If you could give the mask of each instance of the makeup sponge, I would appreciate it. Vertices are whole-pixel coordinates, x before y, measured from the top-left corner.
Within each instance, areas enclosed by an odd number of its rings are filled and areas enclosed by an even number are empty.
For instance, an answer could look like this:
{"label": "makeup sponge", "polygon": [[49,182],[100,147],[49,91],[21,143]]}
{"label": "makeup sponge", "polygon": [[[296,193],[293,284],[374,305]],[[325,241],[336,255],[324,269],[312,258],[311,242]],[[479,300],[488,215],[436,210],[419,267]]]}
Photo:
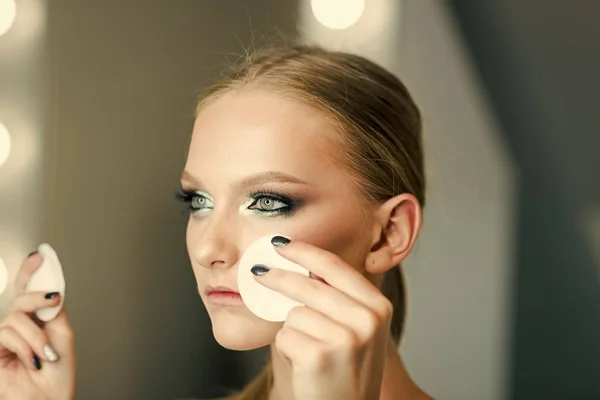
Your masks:
{"label": "makeup sponge", "polygon": [[282,235],[268,235],[260,238],[253,242],[246,250],[242,256],[238,265],[238,289],[242,299],[248,309],[258,317],[271,322],[280,322],[286,320],[288,312],[293,308],[297,306],[302,306],[303,304],[289,298],[278,292],[268,288],[258,283],[251,272],[251,268],[256,265],[265,266],[270,269],[277,268],[295,272],[309,277],[309,271],[303,267],[284,258],[277,253],[274,247],[271,243],[271,239],[275,236],[284,236]]}
{"label": "makeup sponge", "polygon": [[38,291],[47,292],[60,292],[60,303],[58,306],[41,309],[36,312],[37,317],[42,321],[47,322],[55,318],[60,311],[63,305],[65,297],[65,281],[61,264],[54,249],[48,244],[43,243],[38,248],[38,252],[43,259],[41,266],[33,273],[25,289],[26,292],[34,292]]}

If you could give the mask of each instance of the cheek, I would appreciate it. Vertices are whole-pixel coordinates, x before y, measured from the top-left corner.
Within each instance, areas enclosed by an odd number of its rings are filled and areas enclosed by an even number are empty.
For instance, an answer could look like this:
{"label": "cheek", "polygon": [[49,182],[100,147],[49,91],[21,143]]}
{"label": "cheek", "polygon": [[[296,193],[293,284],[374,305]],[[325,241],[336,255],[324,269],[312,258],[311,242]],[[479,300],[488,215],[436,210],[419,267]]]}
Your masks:
{"label": "cheek", "polygon": [[369,221],[365,219],[361,219],[357,212],[351,213],[340,212],[336,214],[332,213],[328,213],[322,216],[318,223],[314,219],[310,222],[306,222],[297,227],[295,234],[290,236],[322,248],[339,256],[351,265],[357,269],[362,269],[371,244]]}
{"label": "cheek", "polygon": [[203,281],[203,277],[206,272],[205,268],[200,267],[196,261],[195,253],[196,247],[198,243],[201,232],[199,225],[192,220],[191,216],[187,224],[186,233],[186,246],[192,269],[197,282],[199,284]]}
{"label": "cheek", "polygon": [[193,229],[193,225],[192,222],[191,217],[190,217],[187,224],[186,231],[186,247],[190,258],[193,259],[194,249],[194,245],[196,242],[196,237],[195,233],[198,229]]}

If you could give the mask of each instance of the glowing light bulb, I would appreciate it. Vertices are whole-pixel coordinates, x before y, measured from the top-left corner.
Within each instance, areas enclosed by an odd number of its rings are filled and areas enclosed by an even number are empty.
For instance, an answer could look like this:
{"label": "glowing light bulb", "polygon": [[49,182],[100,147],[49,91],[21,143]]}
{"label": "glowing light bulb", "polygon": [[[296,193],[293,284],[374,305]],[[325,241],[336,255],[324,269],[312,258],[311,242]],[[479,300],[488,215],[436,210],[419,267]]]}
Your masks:
{"label": "glowing light bulb", "polygon": [[2,259],[0,257],[0,295],[3,295],[2,294],[6,288],[8,280],[8,275],[7,268]]}
{"label": "glowing light bulb", "polygon": [[0,36],[4,35],[12,26],[16,17],[17,8],[15,0],[0,0]]}
{"label": "glowing light bulb", "polygon": [[346,29],[353,25],[359,20],[363,13],[365,8],[365,0],[311,0],[311,5],[312,11],[317,21],[328,28],[336,30]]}
{"label": "glowing light bulb", "polygon": [[8,159],[11,149],[11,141],[9,133],[5,126],[0,122],[0,166]]}

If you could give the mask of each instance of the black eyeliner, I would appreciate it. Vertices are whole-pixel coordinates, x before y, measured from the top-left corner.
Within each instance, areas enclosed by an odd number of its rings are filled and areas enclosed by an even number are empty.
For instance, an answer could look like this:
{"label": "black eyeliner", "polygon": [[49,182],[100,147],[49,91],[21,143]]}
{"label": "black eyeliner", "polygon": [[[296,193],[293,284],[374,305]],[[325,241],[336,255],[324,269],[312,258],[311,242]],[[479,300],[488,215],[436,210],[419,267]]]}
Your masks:
{"label": "black eyeliner", "polygon": [[180,202],[187,204],[185,208],[188,213],[193,213],[199,210],[192,206],[193,199],[200,196],[205,197],[197,192],[197,191],[180,188],[175,193],[175,199]]}
{"label": "black eyeliner", "polygon": [[290,216],[302,205],[303,201],[298,199],[294,199],[288,196],[269,190],[259,190],[248,193],[248,197],[249,197],[255,200],[249,207],[256,205],[259,200],[263,198],[267,198],[282,202],[287,206],[278,209],[272,210],[263,210],[258,208],[250,209],[256,211],[257,211],[263,214],[279,214],[283,216]]}
{"label": "black eyeliner", "polygon": [[197,193],[193,191],[180,188],[175,193],[175,199],[180,202],[189,203],[191,202],[193,198],[196,194]]}

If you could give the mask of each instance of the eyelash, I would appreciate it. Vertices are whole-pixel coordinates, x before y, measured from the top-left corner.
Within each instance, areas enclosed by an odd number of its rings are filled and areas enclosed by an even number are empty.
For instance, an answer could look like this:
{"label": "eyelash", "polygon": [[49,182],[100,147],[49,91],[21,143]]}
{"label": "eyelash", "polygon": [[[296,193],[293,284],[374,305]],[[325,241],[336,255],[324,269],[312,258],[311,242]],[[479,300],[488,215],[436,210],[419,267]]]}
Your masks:
{"label": "eyelash", "polygon": [[[252,198],[253,201],[248,208],[263,214],[274,215],[289,216],[293,214],[301,203],[300,200],[293,199],[275,192],[267,190],[263,190],[250,192],[247,196]],[[192,202],[194,198],[201,195],[194,191],[183,189],[179,189],[175,194],[176,200],[188,204],[187,208],[190,213],[199,210],[192,207]],[[274,210],[264,210],[257,208],[250,208],[257,205],[259,201],[266,198],[286,204],[285,206]]]}
{"label": "eyelash", "polygon": [[175,197],[177,201],[188,204],[187,207],[189,212],[193,212],[194,210],[191,205],[192,202],[194,198],[198,195],[196,192],[188,190],[183,189],[179,189],[175,194]]}
{"label": "eyelash", "polygon": [[269,210],[253,209],[263,214],[276,215],[289,216],[293,214],[299,206],[301,202],[300,200],[293,199],[287,196],[277,193],[273,191],[265,190],[260,191],[256,191],[248,193],[248,197],[250,197],[254,199],[253,203],[248,208],[255,206],[262,199],[269,199],[281,202],[286,206],[273,210]]}

